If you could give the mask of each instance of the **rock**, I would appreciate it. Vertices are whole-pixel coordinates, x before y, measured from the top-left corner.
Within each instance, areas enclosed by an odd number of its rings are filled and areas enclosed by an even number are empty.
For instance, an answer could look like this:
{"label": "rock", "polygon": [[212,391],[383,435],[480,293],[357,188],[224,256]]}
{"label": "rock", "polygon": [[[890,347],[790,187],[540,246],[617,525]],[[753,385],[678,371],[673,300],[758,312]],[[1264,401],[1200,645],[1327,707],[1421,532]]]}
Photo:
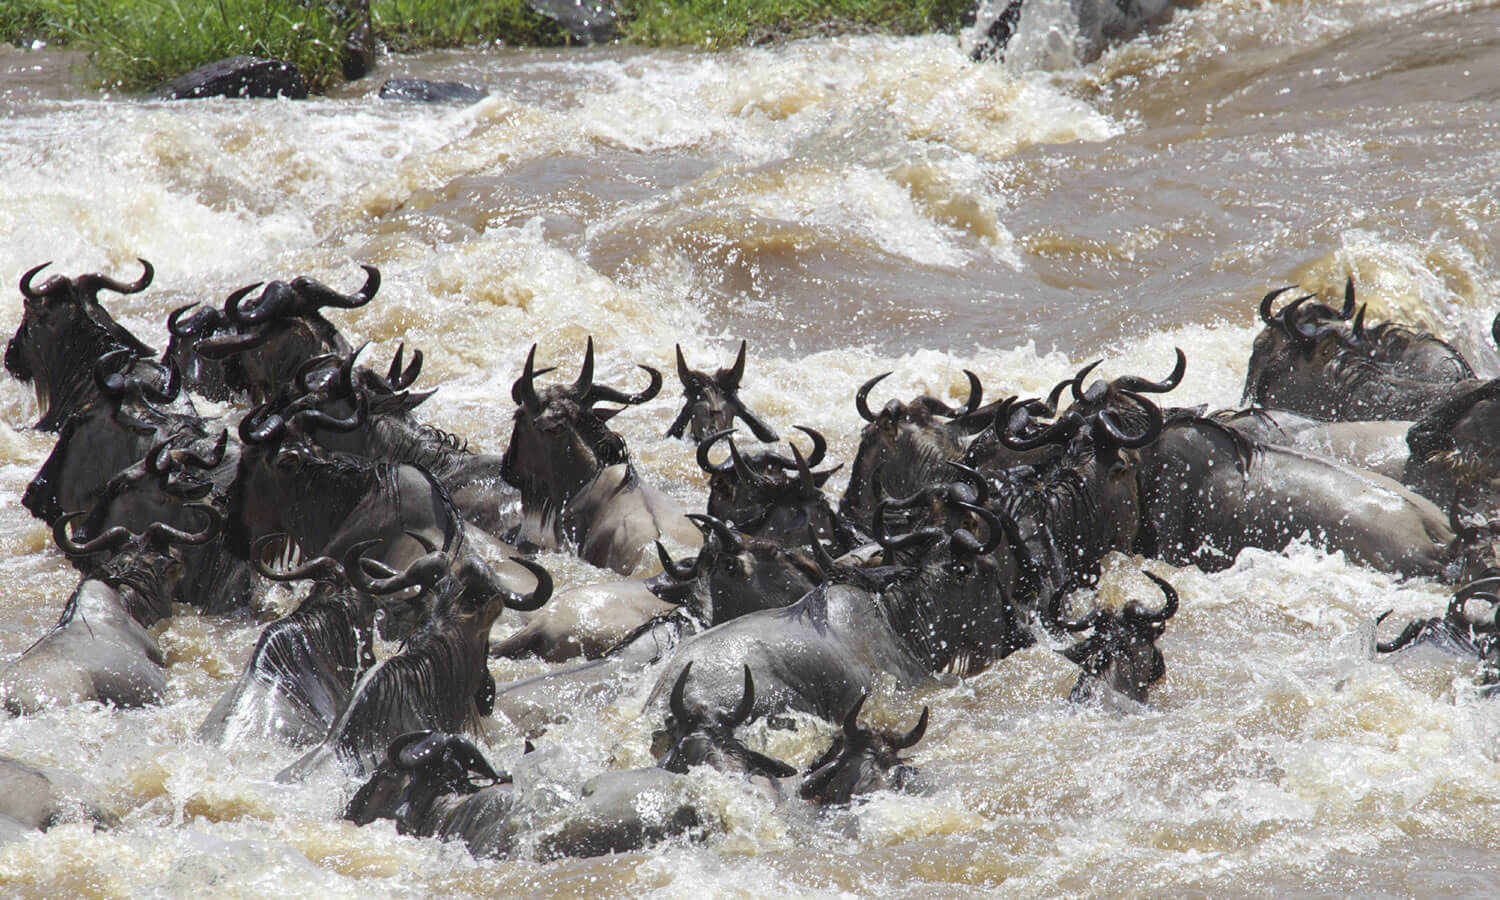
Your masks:
{"label": "rock", "polygon": [[459,82],[445,81],[434,81],[412,78],[390,78],[381,87],[379,93],[380,99],[421,102],[442,102],[446,101],[470,103],[478,101],[487,95],[486,91],[479,87]]}
{"label": "rock", "polygon": [[286,62],[241,55],[209,63],[170,81],[157,90],[157,96],[166,99],[182,99],[211,97],[262,98],[286,97],[292,99],[302,99],[308,96],[307,86],[296,66]]}
{"label": "rock", "polygon": [[608,41],[615,37],[618,15],[613,0],[526,0],[526,5],[535,12],[560,24],[568,30],[574,40],[586,44]]}

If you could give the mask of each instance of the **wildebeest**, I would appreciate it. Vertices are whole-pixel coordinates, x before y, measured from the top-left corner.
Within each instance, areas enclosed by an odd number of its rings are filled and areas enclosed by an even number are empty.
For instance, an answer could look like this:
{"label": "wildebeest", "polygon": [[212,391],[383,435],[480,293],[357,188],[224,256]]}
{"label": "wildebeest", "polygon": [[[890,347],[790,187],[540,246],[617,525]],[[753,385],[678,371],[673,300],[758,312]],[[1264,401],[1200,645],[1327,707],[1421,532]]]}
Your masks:
{"label": "wildebeest", "polygon": [[97,789],[63,773],[34,767],[12,757],[0,756],[0,845],[24,838],[31,832],[44,831],[56,825],[87,820],[108,829],[118,825],[117,817],[102,805]]}
{"label": "wildebeest", "polygon": [[777,432],[766,424],[745,405],[738,394],[744,373],[747,344],[742,340],[737,355],[730,368],[720,368],[712,375],[691,369],[686,361],[679,343],[676,347],[677,372],[684,391],[684,407],[666,433],[668,437],[682,438],[685,430],[692,443],[700,443],[707,435],[732,427],[734,418],[740,418],[762,443],[778,441]]}
{"label": "wildebeest", "polygon": [[379,289],[380,277],[377,267],[364,263],[365,283],[353,293],[342,294],[304,275],[290,282],[274,281],[267,283],[254,304],[246,305],[246,297],[262,284],[253,284],[236,290],[225,300],[224,315],[237,328],[234,334],[217,333],[200,339],[193,346],[196,354],[209,360],[222,361],[228,387],[248,394],[252,403],[265,403],[275,396],[279,386],[292,383],[300,367],[308,360],[325,353],[348,354],[351,348],[346,338],[319,311],[325,308],[355,309],[369,303]]}
{"label": "wildebeest", "polygon": [[740,701],[740,667],[750,665],[757,685],[755,714],[768,716],[791,708],[833,720],[886,677],[902,688],[923,685],[941,672],[975,673],[1017,648],[1015,623],[1007,610],[1005,591],[1020,581],[1013,558],[1015,533],[988,509],[973,507],[970,511],[987,526],[988,535],[982,542],[965,528],[946,534],[935,528],[882,539],[888,557],[905,551],[921,562],[882,570],[860,570],[840,566],[830,579],[789,607],[751,613],[684,640],[661,672],[651,695],[653,704],[663,701],[683,668],[691,663],[696,671],[694,690],[708,707],[731,708]]}
{"label": "wildebeest", "polygon": [[932,484],[947,482],[950,474],[945,463],[962,458],[968,439],[991,424],[992,415],[979,411],[984,390],[977,376],[965,369],[970,391],[966,403],[955,408],[923,394],[906,403],[892,399],[877,413],[871,411],[867,398],[872,388],[891,373],[884,373],[867,380],[855,394],[856,409],[867,424],[864,428],[838,512],[866,532],[871,531],[877,498],[871,477],[878,467],[885,472],[885,490],[892,494],[906,496]]}
{"label": "wildebeest", "polygon": [[[330,761],[352,774],[363,774],[377,764],[396,735],[430,729],[452,732],[474,731],[493,708],[495,684],[486,667],[488,636],[491,626],[505,608],[532,610],[547,602],[553,583],[546,569],[530,560],[514,560],[535,575],[538,587],[528,595],[512,593],[487,564],[473,557],[456,562],[452,556],[436,548],[397,574],[373,578],[364,570],[371,560],[347,559],[343,567],[357,588],[381,596],[419,585],[429,595],[423,620],[396,655],[380,661],[358,681],[350,700],[321,743],[278,776],[282,780],[299,780]],[[370,549],[367,544],[350,550]]]}
{"label": "wildebeest", "polygon": [[1402,575],[1454,579],[1462,576],[1465,551],[1446,516],[1436,505],[1391,479],[1287,448],[1257,443],[1219,423],[1198,417],[1181,417],[1166,423],[1160,438],[1142,449],[1138,475],[1143,513],[1142,551],[1177,565],[1194,564],[1209,570],[1225,568],[1246,546],[1278,551],[1303,534],[1323,548],[1344,553],[1350,561]]}
{"label": "wildebeest", "polygon": [[859,724],[859,716],[868,695],[862,695],[843,717],[841,732],[823,755],[812,763],[798,789],[799,796],[825,805],[846,804],[858,797],[884,790],[916,792],[926,787],[916,769],[901,759],[900,752],[915,745],[925,734],[929,718],[929,708],[924,706],[916,725],[902,736],[878,733]]}
{"label": "wildebeest", "polygon": [[1046,606],[1045,624],[1050,628],[1070,633],[1092,631],[1089,636],[1060,650],[1060,654],[1081,667],[1080,675],[1070,693],[1070,701],[1083,702],[1097,695],[1101,687],[1140,703],[1146,703],[1149,688],[1165,676],[1165,661],[1155,643],[1164,632],[1165,624],[1178,610],[1179,598],[1175,589],[1164,579],[1148,571],[1142,572],[1163,591],[1165,603],[1159,610],[1151,610],[1132,599],[1119,611],[1096,609],[1077,621],[1062,618],[1059,608],[1064,594],[1060,590]]}
{"label": "wildebeest", "polygon": [[243,740],[274,740],[300,747],[322,739],[346,704],[360,674],[375,665],[372,646],[375,605],[372,598],[348,584],[341,563],[323,556],[286,570],[266,566],[261,549],[277,539],[273,534],[252,550],[252,560],[260,574],[277,582],[316,578],[309,594],[290,613],[265,625],[240,675],[211,710],[197,731],[199,739],[228,746]]}
{"label": "wildebeest", "polygon": [[[834,510],[822,488],[840,466],[817,472],[812,471],[824,458],[827,442],[820,432],[804,426],[795,426],[812,440],[812,447],[807,457],[791,442],[792,458],[769,451],[742,453],[732,438],[733,428],[710,433],[699,444],[696,455],[699,466],[708,474],[708,515],[724,521],[744,533],[778,540],[791,544],[805,545],[816,539],[824,543],[835,557],[866,541],[851,522]],[[728,445],[728,459],[718,463],[711,462],[710,451],[721,440]]]}
{"label": "wildebeest", "polygon": [[[1489,696],[1499,690],[1500,680],[1500,625],[1496,621],[1496,611],[1500,606],[1500,596],[1494,592],[1500,587],[1500,577],[1491,572],[1456,591],[1442,617],[1411,621],[1394,640],[1375,643],[1375,650],[1382,654],[1392,654],[1418,647],[1430,647],[1442,654],[1480,663],[1478,682]],[[1467,606],[1473,600],[1488,604],[1487,612],[1476,617],[1470,614]],[[1377,626],[1390,614],[1389,609],[1376,619]]]}
{"label": "wildebeest", "polygon": [[92,273],[75,277],[53,276],[37,288],[31,284],[37,273],[51,263],[44,263],[25,272],[19,286],[25,300],[22,320],[6,349],[5,368],[19,380],[32,382],[41,415],[33,427],[43,431],[58,431],[70,415],[95,398],[98,389],[93,374],[94,364],[107,353],[121,349],[129,351],[144,366],[137,375],[147,379],[157,378],[161,368],[150,364],[156,352],[114,319],[98,300],[98,291],[105,289],[125,294],[139,293],[149,286],[155,273],[149,261],[140,260],[144,272],[135,282],[121,282],[107,276]]}
{"label": "wildebeest", "polygon": [[6,711],[14,715],[27,715],[45,707],[96,701],[127,708],[160,703],[165,693],[165,662],[157,641],[149,629],[169,614],[182,566],[172,552],[172,545],[205,543],[216,535],[222,519],[212,505],[198,504],[193,507],[208,519],[201,531],[189,533],[157,522],[140,535],[117,526],[79,545],[68,534],[71,523],[85,512],[65,513],[53,527],[57,546],[71,556],[110,555],[83,577],[65,605],[56,626],[0,672],[0,691]]}
{"label": "wildebeest", "polygon": [[506,481],[521,491],[523,520],[519,536],[545,549],[571,548],[585,561],[626,574],[634,570],[643,548],[664,534],[689,547],[697,546],[702,539],[678,503],[637,476],[623,439],[608,427],[608,421],[622,409],[597,409],[599,402],[633,405],[646,402],[660,392],[661,373],[645,365],[651,383],[635,395],[594,383],[593,342],[589,337],[580,374],[572,385],[549,385],[539,394],[536,389],[535,345],[530,349],[522,374],[513,385],[512,396],[517,405],[511,439],[501,468]]}
{"label": "wildebeest", "polygon": [[1500,380],[1480,383],[1478,387],[1436,405],[1411,426],[1405,437],[1410,454],[1401,480],[1416,491],[1445,506],[1455,515],[1474,512],[1487,519],[1500,511],[1500,417]]}
{"label": "wildebeest", "polygon": [[1438,339],[1389,322],[1368,329],[1363,326],[1364,307],[1355,310],[1352,278],[1346,285],[1344,304],[1340,311],[1313,300],[1313,295],[1302,296],[1273,315],[1271,311],[1275,298],[1291,288],[1272,290],[1260,301],[1260,316],[1266,326],[1256,337],[1248,367],[1243,403],[1293,411],[1324,420],[1413,420],[1475,378],[1472,368],[1454,348]]}

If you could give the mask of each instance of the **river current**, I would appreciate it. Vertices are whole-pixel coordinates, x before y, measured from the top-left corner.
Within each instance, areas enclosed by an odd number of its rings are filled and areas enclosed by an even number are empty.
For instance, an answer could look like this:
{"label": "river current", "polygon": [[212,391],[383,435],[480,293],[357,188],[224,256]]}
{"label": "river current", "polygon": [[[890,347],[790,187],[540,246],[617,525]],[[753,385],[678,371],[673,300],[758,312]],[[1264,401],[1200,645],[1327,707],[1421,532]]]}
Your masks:
{"label": "river current", "polygon": [[[1500,306],[1500,4],[1492,0],[1205,0],[1083,67],[1069,62],[1043,12],[1032,17],[1006,64],[973,64],[952,36],[822,38],[726,52],[490,49],[383,59],[379,73],[318,100],[163,103],[95,93],[68,54],[0,48],[0,324],[20,322],[19,274],[50,259],[49,272],[138,275],[141,256],[158,270],[148,291],[104,301],[137,336],[163,347],[167,311],[190,301],[217,303],[242,284],[304,274],[349,291],[375,263],[384,283],[370,306],[329,316],[377,362],[402,343],[425,351],[426,419],[496,453],[509,438],[513,382],[529,346],[570,380],[592,334],[603,381],[635,391],[643,362],[669,375],[662,397],[614,419],[644,477],[700,510],[706,493],[689,445],[662,436],[678,409],[673,344],[699,369],[727,365],[740,338],[750,341],[744,397],[784,433],[801,423],[829,436],[829,461],[851,460],[862,423],[852,397],[863,380],[892,369],[871,400],[925,393],[960,401],[972,368],[991,397],[1040,393],[1096,357],[1102,374],[1166,375],[1180,346],[1189,364],[1174,404],[1238,405],[1261,293],[1287,283],[1336,298],[1350,273],[1373,315],[1417,321],[1458,343],[1486,376],[1500,373],[1488,326]],[[1438,615],[1449,595],[1441,584],[1399,580],[1296,543],[1284,552],[1248,552],[1216,575],[1118,555],[1108,562],[1098,599],[1158,601],[1142,567],[1169,578],[1183,598],[1160,643],[1169,671],[1146,705],[1067,702],[1076,667],[1042,647],[919,694],[872,697],[866,717],[895,728],[929,705],[932,725],[910,755],[938,789],[921,798],[885,794],[821,821],[787,819],[727,778],[697,774],[731,828],[721,838],[590,860],[473,860],[461,845],[398,836],[388,822],[357,828],[337,818],[357,782],[331,778],[289,787],[273,777],[300,752],[276,745],[205,746],[193,731],[238,672],[266,618],[206,618],[185,607],[159,630],[169,666],[167,703],[137,712],[85,705],[0,722],[0,753],[79,774],[98,786],[123,823],[109,832],[70,824],[0,848],[0,893],[33,896],[830,896],[1494,896],[1500,886],[1500,706],[1475,696],[1472,667],[1427,656],[1391,664],[1370,659],[1371,620]],[[5,375],[0,391],[0,660],[16,657],[55,621],[78,577],[19,498],[49,449],[30,389]],[[639,714],[649,678],[585,705],[543,739],[556,791],[606,766],[646,764],[651,727]],[[484,85],[489,97],[468,107],[380,101],[378,84],[397,74]],[[754,727],[750,739],[768,752],[805,764],[822,745]],[[612,578],[562,554],[543,555],[561,585]],[[498,766],[518,760],[519,736],[499,719],[485,749]],[[548,668],[541,662],[495,662],[501,684]]]}

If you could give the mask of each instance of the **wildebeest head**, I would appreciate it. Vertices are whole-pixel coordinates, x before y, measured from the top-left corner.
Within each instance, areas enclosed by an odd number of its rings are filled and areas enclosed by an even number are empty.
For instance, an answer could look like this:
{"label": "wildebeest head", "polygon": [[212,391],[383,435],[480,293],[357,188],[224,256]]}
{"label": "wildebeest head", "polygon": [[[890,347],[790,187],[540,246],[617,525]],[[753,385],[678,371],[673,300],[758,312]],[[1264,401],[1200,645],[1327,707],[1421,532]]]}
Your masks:
{"label": "wildebeest head", "polygon": [[674,583],[657,589],[662,598],[685,605],[707,626],[718,625],[756,610],[783,607],[795,601],[821,583],[821,570],[816,559],[806,551],[777,541],[740,533],[722,520],[702,514],[687,514],[704,532],[705,540],[696,557],[690,561],[673,561],[659,540],[656,547],[666,576]]}
{"label": "wildebeest head", "polygon": [[867,401],[870,390],[891,373],[883,373],[865,382],[856,393],[856,408],[868,424],[863,429],[839,512],[858,526],[869,530],[877,501],[871,476],[877,467],[883,467],[888,492],[904,496],[946,478],[945,462],[961,458],[968,438],[989,425],[991,416],[976,413],[982,400],[982,386],[977,376],[965,369],[970,388],[969,399],[960,407],[951,407],[930,396],[922,395],[907,403],[896,400],[888,401],[878,414],[871,411]]}
{"label": "wildebeest head", "polygon": [[273,396],[280,385],[291,383],[307,360],[325,353],[348,354],[351,347],[335,326],[320,314],[322,308],[354,309],[366,305],[375,296],[380,284],[379,270],[365,263],[366,283],[352,294],[342,294],[304,275],[289,282],[273,281],[266,285],[253,305],[246,307],[245,300],[261,283],[253,284],[234,291],[225,301],[224,315],[238,330],[235,334],[210,336],[197,341],[194,347],[199,356],[225,362],[226,383],[233,390],[247,392],[254,403],[264,402]]}
{"label": "wildebeest head", "polygon": [[[807,457],[791,442],[792,459],[773,452],[742,453],[731,436],[733,428],[711,433],[698,445],[697,458],[699,466],[709,475],[709,497],[706,512],[743,532],[803,545],[814,539],[828,543],[836,554],[847,551],[857,541],[850,525],[834,511],[822,488],[840,466],[814,473],[813,468],[821,463],[826,451],[826,441],[817,430],[797,425],[814,443]],[[714,444],[725,440],[730,451],[726,459],[716,464],[709,457]]]}
{"label": "wildebeest head", "polygon": [[610,419],[623,410],[595,408],[601,402],[637,405],[654,398],[663,384],[660,372],[646,365],[639,366],[651,376],[649,386],[631,395],[593,382],[594,354],[590,336],[578,378],[570,385],[550,385],[539,393],[533,380],[542,373],[535,369],[535,345],[530,349],[523,372],[512,387],[512,397],[517,405],[511,439],[503,457],[502,478],[521,491],[524,505],[558,510],[604,468],[629,461],[625,440],[607,426]]}
{"label": "wildebeest head", "polygon": [[[53,535],[58,548],[76,562],[85,563],[86,578],[104,582],[120,593],[127,612],[138,622],[147,627],[171,614],[171,603],[176,597],[185,571],[174,547],[203,545],[216,538],[222,525],[222,516],[210,504],[192,503],[186,508],[197,512],[204,523],[198,531],[190,532],[157,521],[140,533],[121,526],[113,526],[85,541],[78,542],[70,534],[72,523],[89,513],[84,509],[62,515],[53,526]],[[65,611],[63,620],[72,617]]]}
{"label": "wildebeest head", "polygon": [[29,511],[50,524],[66,508],[92,507],[109,478],[141,458],[154,442],[165,439],[192,439],[202,435],[201,420],[189,407],[167,406],[180,396],[176,369],[160,372],[161,380],[141,375],[139,364],[152,369],[162,368],[152,360],[136,358],[131,350],[123,348],[106,353],[94,366],[95,397],[68,415],[49,456],[26,489],[22,502]]}
{"label": "wildebeest head", "polygon": [[220,309],[209,306],[201,306],[196,302],[179,307],[169,314],[167,324],[170,339],[162,358],[163,364],[176,368],[199,395],[218,401],[231,399],[232,391],[228,384],[224,361],[207,359],[196,352],[196,343],[210,338],[230,336],[237,333],[235,326]]}
{"label": "wildebeest head", "polygon": [[[1160,437],[1164,420],[1160,408],[1136,392],[1127,390],[1118,393],[1125,406],[1099,408],[1086,418],[1072,407],[1054,422],[1028,436],[999,434],[1000,441],[1015,451],[1029,451],[1050,443],[1061,447],[1059,454],[1029,469],[1011,472],[1010,482],[1017,504],[1017,515],[1024,522],[1043,522],[1055,549],[1060,552],[1062,571],[1054,573],[1057,585],[1072,579],[1093,580],[1104,555],[1111,550],[1133,551],[1141,524],[1138,451]],[[1123,422],[1126,418],[1141,423],[1132,431]]]}
{"label": "wildebeest head", "polygon": [[800,797],[827,805],[847,804],[857,797],[883,790],[910,790],[919,786],[917,770],[899,758],[900,752],[913,746],[922,739],[928,723],[929,711],[925,705],[915,726],[906,734],[898,736],[875,732],[858,724],[859,714],[868,696],[863,694],[844,717],[841,733],[827,751],[811,765],[799,789]]}
{"label": "wildebeest head", "polygon": [[418,834],[427,831],[423,827],[437,798],[447,795],[468,796],[479,791],[483,785],[475,783],[476,776],[494,785],[510,782],[509,775],[494,770],[480,750],[464,737],[439,731],[427,730],[402,734],[391,742],[384,759],[346,807],[343,818],[362,826],[382,818],[394,818],[400,834]]}
{"label": "wildebeest head", "polygon": [[[982,524],[983,541],[966,527],[950,531],[936,525],[893,537],[877,527],[875,536],[883,548],[887,566],[897,565],[896,574],[872,586],[892,630],[904,640],[909,651],[932,672],[953,671],[965,676],[978,673],[992,663],[1033,642],[1032,636],[1019,619],[1019,610],[1031,606],[1035,567],[1013,519],[1005,513],[974,505],[966,510]],[[839,568],[834,576],[868,580],[868,576]],[[883,521],[884,510],[877,509],[876,522]]]}
{"label": "wildebeest head", "polygon": [[665,751],[658,765],[670,772],[685,774],[692,766],[707,765],[722,771],[783,778],[797,774],[794,767],[748,748],[733,732],[749,719],[754,707],[754,682],[749,665],[744,665],[744,691],[741,700],[734,710],[706,710],[689,708],[685,696],[687,682],[692,666],[691,660],[684,666],[671,691],[669,711],[664,728]]}
{"label": "wildebeest head", "polygon": [[1094,610],[1080,620],[1070,621],[1063,619],[1059,609],[1063,592],[1057,592],[1045,609],[1044,624],[1051,628],[1071,633],[1093,630],[1089,637],[1063,650],[1061,654],[1078,665],[1082,670],[1069,698],[1075,702],[1088,699],[1097,685],[1106,685],[1127,698],[1145,703],[1150,686],[1165,676],[1165,662],[1155,642],[1164,633],[1166,622],[1179,610],[1178,592],[1164,579],[1146,570],[1145,575],[1158,585],[1166,599],[1161,609],[1151,610],[1133,599],[1120,611]]}
{"label": "wildebeest head", "polygon": [[1494,438],[1500,431],[1500,379],[1473,383],[1472,389],[1455,391],[1454,397],[1440,403],[1413,424],[1406,434],[1410,454],[1402,480],[1423,494],[1449,506],[1451,512],[1460,513],[1471,508],[1477,511],[1493,510],[1500,493],[1500,445]]}
{"label": "wildebeest head", "polygon": [[18,379],[32,382],[42,415],[35,427],[50,432],[60,428],[68,415],[90,398],[91,368],[102,355],[122,347],[141,357],[154,357],[156,352],[115,321],[98,300],[98,292],[104,288],[123,294],[140,293],[151,283],[154,271],[149,262],[140,259],[144,272],[135,282],[125,283],[100,274],[87,274],[72,278],[55,274],[38,287],[31,284],[36,274],[51,263],[44,263],[27,271],[21,278],[20,289],[25,299],[22,321],[6,347],[5,368]]}
{"label": "wildebeest head", "polygon": [[666,433],[670,437],[683,438],[685,428],[693,443],[701,443],[709,434],[733,427],[733,419],[741,418],[761,442],[776,442],[779,436],[745,405],[738,394],[744,372],[747,343],[742,340],[735,362],[728,368],[720,368],[712,375],[689,368],[679,343],[676,348],[677,372],[683,388],[685,405]]}
{"label": "wildebeest head", "polygon": [[478,639],[481,643],[480,660],[484,658],[483,646],[493,623],[506,608],[521,611],[535,611],[551,597],[553,583],[548,569],[533,561],[519,557],[510,558],[536,576],[536,587],[526,594],[513,591],[485,561],[469,554],[456,562],[452,553],[438,548],[420,536],[411,534],[429,550],[399,573],[363,556],[363,552],[381,542],[373,539],[356,544],[347,552],[344,567],[351,584],[372,595],[387,596],[418,586],[422,591],[409,602],[428,606],[427,622],[442,628],[456,628],[459,633]]}

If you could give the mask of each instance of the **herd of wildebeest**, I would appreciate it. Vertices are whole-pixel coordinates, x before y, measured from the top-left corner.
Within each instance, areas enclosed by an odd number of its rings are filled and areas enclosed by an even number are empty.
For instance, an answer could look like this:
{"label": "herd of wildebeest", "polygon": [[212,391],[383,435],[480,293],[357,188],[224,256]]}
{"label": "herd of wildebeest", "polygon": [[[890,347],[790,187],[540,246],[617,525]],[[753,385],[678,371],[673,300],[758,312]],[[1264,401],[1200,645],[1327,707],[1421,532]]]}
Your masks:
{"label": "herd of wildebeest", "polygon": [[[841,498],[827,495],[826,438],[808,426],[789,444],[739,399],[747,349],[711,375],[676,357],[684,404],[667,435],[692,441],[709,490],[703,511],[690,511],[640,476],[611,418],[658,396],[664,377],[647,365],[635,392],[596,383],[591,338],[575,375],[543,381],[533,345],[512,387],[513,431],[503,455],[484,454],[421,419],[420,350],[371,369],[322,311],[370,304],[380,285],[376,268],[347,295],[307,277],[244,287],[217,306],[187,305],[168,316],[169,346],[159,355],[109,315],[99,293],[146,291],[154,273],[129,282],[98,274],[20,278],[25,313],[4,357],[8,373],[34,387],[42,417],[34,425],[58,440],[23,496],[81,575],[55,626],[0,672],[0,697],[11,716],[89,700],[129,708],[163,701],[167,674],[154,627],[184,603],[207,615],[245,615],[275,582],[303,596],[292,612],[265,625],[243,671],[198,728],[203,743],[275,740],[307,750],[279,780],[332,772],[364,780],[344,814],[360,825],[386,817],[404,833],[462,839],[475,855],[590,855],[638,848],[673,836],[706,837],[724,826],[694,791],[690,768],[711,765],[782,805],[812,810],[852,803],[872,791],[932,788],[899,754],[922,739],[929,713],[893,732],[871,726],[860,714],[872,691],[910,692],[945,674],[974,675],[1028,646],[1050,647],[1080,668],[1072,698],[1117,695],[1142,704],[1166,670],[1157,643],[1180,605],[1176,590],[1152,572],[1161,599],[1077,612],[1070,597],[1095,583],[1111,550],[1215,571],[1249,547],[1280,551],[1299,537],[1366,567],[1453,587],[1447,610],[1376,646],[1384,654],[1423,643],[1476,662],[1478,690],[1500,683],[1499,570],[1494,568],[1500,378],[1483,379],[1449,342],[1398,322],[1367,322],[1350,280],[1341,305],[1275,291],[1263,297],[1241,411],[1164,406],[1188,367],[1180,349],[1167,377],[1090,378],[1094,362],[1041,397],[984,400],[981,379],[967,371],[968,399],[956,406],[927,395],[871,405],[879,374],[852,392],[864,425]],[[481,748],[484,718],[496,715],[539,747],[594,687],[635,684],[655,729],[655,767],[607,770],[577,787],[574,801],[539,814]],[[0,758],[0,841],[78,812],[52,773]],[[795,728],[801,714],[833,725],[831,746],[804,771],[748,747],[740,727],[753,720]],[[538,551],[570,553],[621,578],[556,590]],[[542,673],[497,687],[487,660],[535,655],[554,664]],[[490,639],[502,613],[522,623]]]}

